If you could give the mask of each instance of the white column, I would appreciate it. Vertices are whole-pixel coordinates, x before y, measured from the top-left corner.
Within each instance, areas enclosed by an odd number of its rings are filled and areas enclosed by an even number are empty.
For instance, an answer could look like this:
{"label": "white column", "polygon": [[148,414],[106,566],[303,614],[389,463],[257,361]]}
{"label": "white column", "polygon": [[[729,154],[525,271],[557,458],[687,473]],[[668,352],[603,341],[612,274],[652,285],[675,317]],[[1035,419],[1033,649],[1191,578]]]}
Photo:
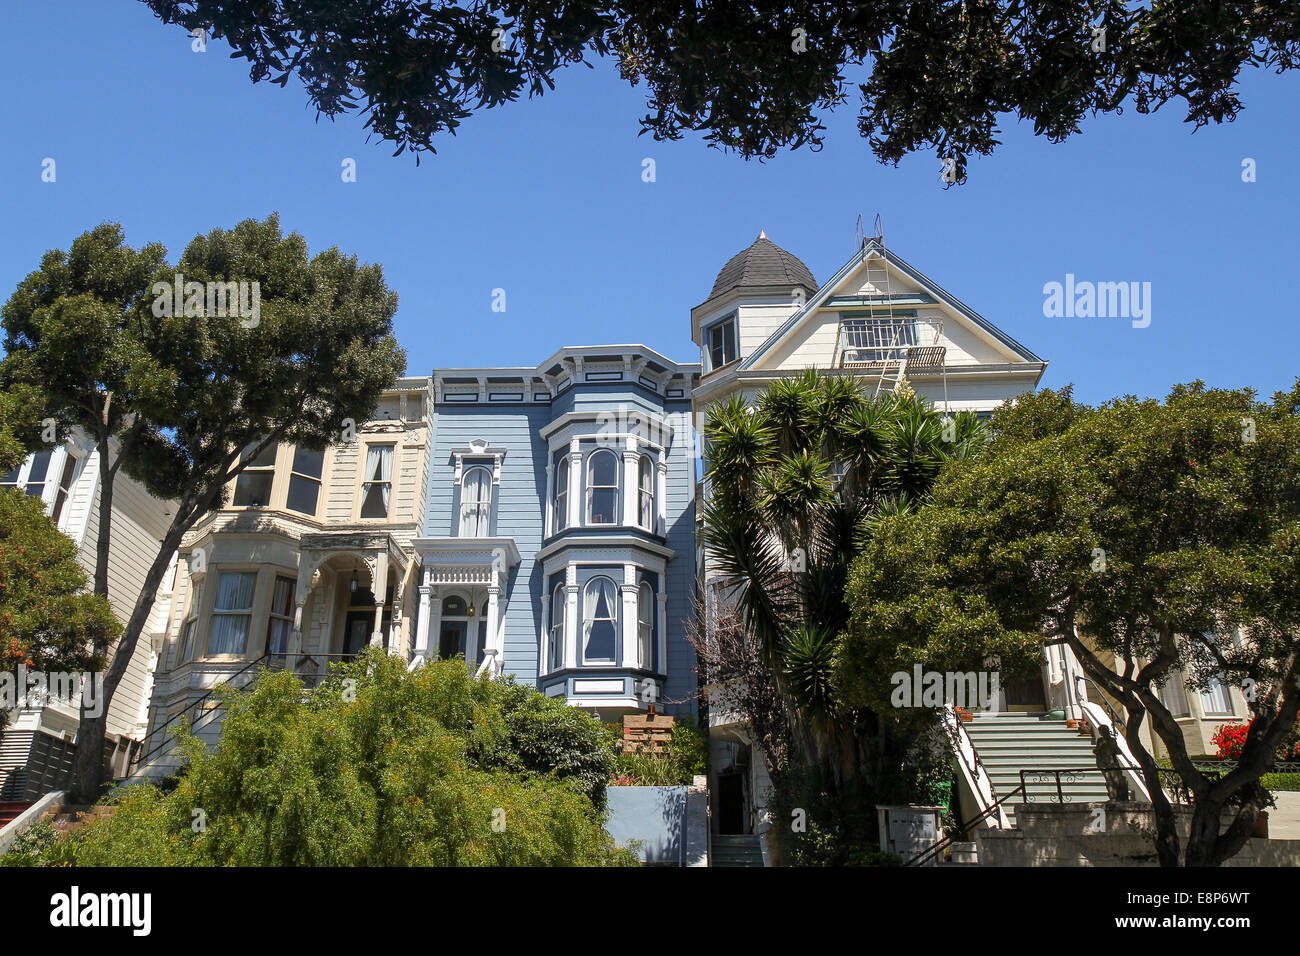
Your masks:
{"label": "white column", "polygon": [[431,576],[428,568],[421,570],[423,581],[419,588],[419,605],[417,619],[417,630],[413,655],[428,658],[430,617],[431,611],[432,588],[428,582]]}
{"label": "white column", "polygon": [[638,657],[638,636],[636,566],[631,564],[624,564],[624,580],[621,587],[622,597],[622,652],[621,659],[623,668],[635,668],[639,666]]}
{"label": "white column", "polygon": [[[429,659],[436,660],[440,653],[440,639],[442,608],[442,601],[439,586],[430,583],[430,605],[431,618],[428,643]],[[428,579],[432,582],[432,575],[431,571]]]}
{"label": "white column", "polygon": [[639,489],[639,465],[638,444],[636,436],[629,435],[626,440],[626,446],[622,454],[623,461],[621,489],[623,497],[623,515],[622,524],[627,527],[634,527],[638,525]]}
{"label": "white column", "polygon": [[539,655],[538,670],[539,676],[545,676],[549,668],[550,654],[549,640],[550,630],[550,594],[544,593],[541,600],[541,628],[539,638]]}
{"label": "white column", "polygon": [[573,528],[579,527],[582,523],[583,504],[582,497],[582,456],[579,438],[573,438],[570,443],[569,460],[570,460],[568,506],[568,521],[566,527]]}
{"label": "white column", "polygon": [[546,499],[544,505],[544,537],[550,537],[554,532],[555,523],[554,506],[555,491],[554,484],[554,465],[549,459],[546,468]]}
{"label": "white column", "polygon": [[383,647],[382,618],[387,592],[388,557],[386,551],[378,551],[376,557],[374,579],[372,583],[372,590],[375,600],[374,626],[370,642],[370,646]]}
{"label": "white column", "polygon": [[657,484],[655,497],[656,523],[659,534],[663,536],[668,535],[666,498],[668,466],[666,449],[660,449],[657,466]]}
{"label": "white column", "polygon": [[565,598],[566,602],[564,624],[564,650],[563,659],[565,668],[576,668],[578,659],[579,621],[579,591],[576,578],[576,566],[568,565],[566,572]]}
{"label": "white column", "polygon": [[494,583],[487,587],[488,596],[484,656],[487,657],[487,651],[492,650],[496,652],[491,658],[492,662],[490,674],[494,675],[502,673],[504,666],[504,652],[498,631],[499,617],[499,602],[500,588],[498,584]]}
{"label": "white column", "polygon": [[668,626],[666,582],[667,572],[666,568],[660,576],[658,596],[658,614],[656,630],[658,666],[657,671],[667,676],[668,670],[668,657],[667,653],[668,637]]}

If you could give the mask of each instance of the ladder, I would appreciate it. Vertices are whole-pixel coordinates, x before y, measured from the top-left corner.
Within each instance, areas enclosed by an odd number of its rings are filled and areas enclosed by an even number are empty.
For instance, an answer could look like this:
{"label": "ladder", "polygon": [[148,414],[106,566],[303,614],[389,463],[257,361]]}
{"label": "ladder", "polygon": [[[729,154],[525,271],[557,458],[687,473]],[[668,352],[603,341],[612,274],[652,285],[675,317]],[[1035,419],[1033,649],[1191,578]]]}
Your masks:
{"label": "ladder", "polygon": [[[890,283],[890,274],[883,239],[883,229],[880,215],[877,214],[874,225],[874,241],[878,244],[879,278],[873,276],[873,256],[867,256],[865,260],[867,281],[878,294],[884,294],[888,316],[889,343],[881,343],[885,351],[882,355],[882,362],[874,393],[876,398],[884,391],[892,391],[900,385],[905,376],[908,354],[905,343],[900,343],[903,331],[894,312],[893,298]],[[889,357],[898,354],[896,362]]]}

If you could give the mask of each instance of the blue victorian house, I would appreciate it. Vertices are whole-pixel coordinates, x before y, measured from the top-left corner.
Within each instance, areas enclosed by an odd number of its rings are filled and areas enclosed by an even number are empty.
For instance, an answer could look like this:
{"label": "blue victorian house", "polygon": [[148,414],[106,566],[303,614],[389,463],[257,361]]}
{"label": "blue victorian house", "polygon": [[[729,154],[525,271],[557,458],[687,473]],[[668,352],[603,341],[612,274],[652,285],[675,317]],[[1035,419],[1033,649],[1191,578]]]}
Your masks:
{"label": "blue victorian house", "polygon": [[421,563],[415,659],[463,655],[477,673],[510,674],[609,720],[654,704],[667,713],[695,711],[694,654],[684,635],[695,587],[694,534],[695,451],[691,426],[691,396],[700,366],[674,362],[641,345],[564,348],[534,368],[434,369],[432,437],[423,536],[413,542]]}

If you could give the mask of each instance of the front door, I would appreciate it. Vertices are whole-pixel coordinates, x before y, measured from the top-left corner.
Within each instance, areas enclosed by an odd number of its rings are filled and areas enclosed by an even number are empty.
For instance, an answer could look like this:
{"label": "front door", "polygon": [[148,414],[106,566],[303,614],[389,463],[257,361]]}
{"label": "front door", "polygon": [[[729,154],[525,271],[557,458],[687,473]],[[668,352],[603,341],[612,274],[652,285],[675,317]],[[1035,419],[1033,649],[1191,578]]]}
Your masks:
{"label": "front door", "polygon": [[354,656],[360,654],[369,643],[370,635],[370,630],[373,625],[374,615],[373,611],[354,611],[347,614],[343,639],[343,655]]}
{"label": "front door", "polygon": [[749,832],[745,782],[743,770],[718,774],[717,779],[717,832],[724,835],[743,834]]}
{"label": "front door", "polygon": [[439,643],[439,658],[445,660],[466,652],[466,641],[468,622],[463,620],[444,620],[441,625],[441,631]]}

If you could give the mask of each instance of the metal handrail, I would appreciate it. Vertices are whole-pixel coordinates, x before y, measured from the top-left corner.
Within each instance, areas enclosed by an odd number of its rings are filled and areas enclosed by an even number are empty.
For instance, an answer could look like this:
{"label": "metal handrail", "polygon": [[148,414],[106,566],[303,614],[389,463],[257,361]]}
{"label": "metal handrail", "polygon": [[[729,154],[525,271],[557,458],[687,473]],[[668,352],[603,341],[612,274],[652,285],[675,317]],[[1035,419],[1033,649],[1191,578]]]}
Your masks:
{"label": "metal handrail", "polygon": [[917,856],[902,865],[907,866],[922,865],[937,853],[941,852],[954,842],[957,834],[964,833],[991,815],[1000,811],[1001,805],[1023,790],[1023,785],[1014,789],[972,819],[954,829],[953,833],[948,836]]}
{"label": "metal handrail", "polygon": [[[218,691],[249,670],[273,657],[284,656],[265,653],[258,658],[248,663],[242,668],[220,682],[206,693],[161,724],[156,726],[146,738],[146,741],[190,712],[214,697]],[[164,734],[164,741],[137,759],[136,766],[143,766],[149,758],[169,745]]]}

